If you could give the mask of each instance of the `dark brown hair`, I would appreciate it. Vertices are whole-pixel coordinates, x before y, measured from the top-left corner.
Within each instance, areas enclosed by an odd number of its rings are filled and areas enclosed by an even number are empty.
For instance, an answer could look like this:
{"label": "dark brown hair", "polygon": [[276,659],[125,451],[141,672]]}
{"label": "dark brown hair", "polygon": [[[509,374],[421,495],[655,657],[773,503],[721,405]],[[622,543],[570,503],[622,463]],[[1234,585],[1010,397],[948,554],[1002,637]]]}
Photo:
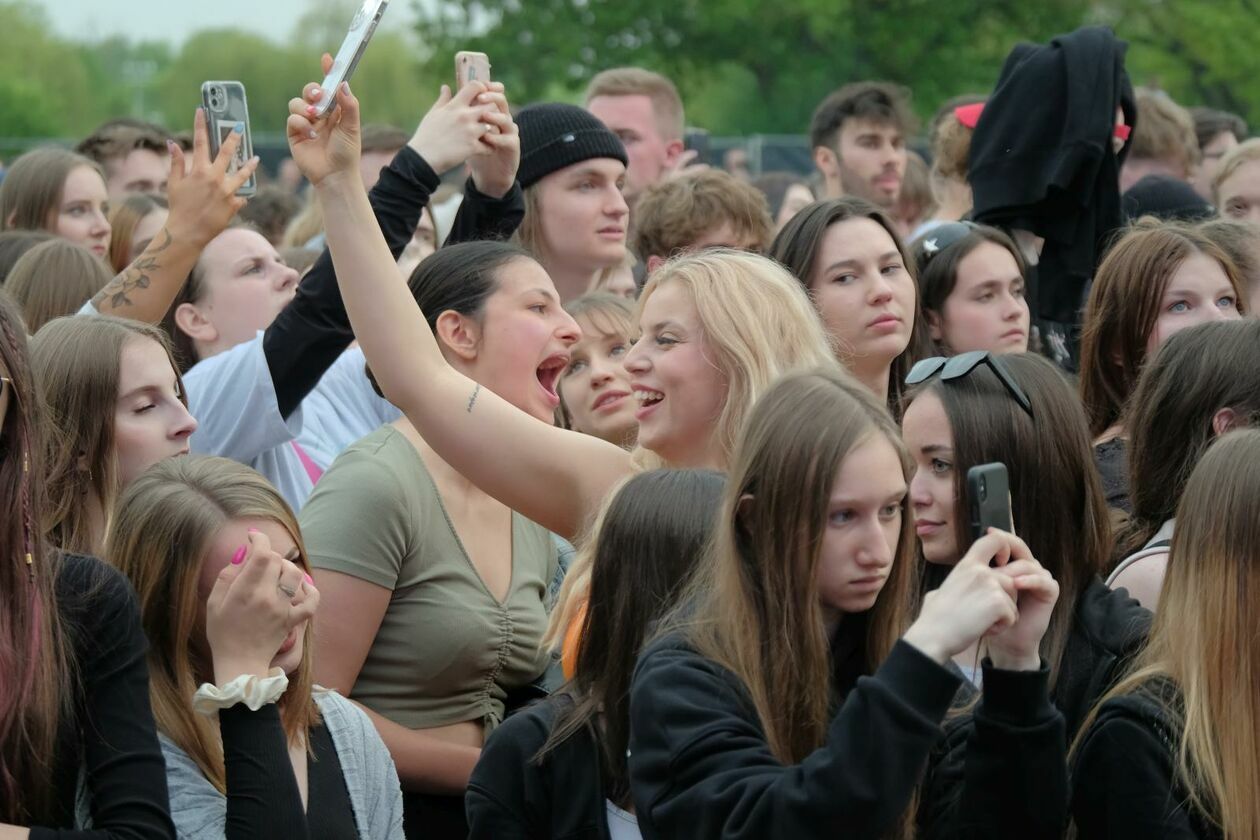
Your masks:
{"label": "dark brown hair", "polygon": [[888,82],[861,81],[845,85],[828,96],[818,105],[811,119],[810,132],[810,148],[826,147],[834,150],[845,121],[852,119],[867,120],[896,127],[905,135],[912,133],[917,124],[909,103],[910,95],[906,88]]}
{"label": "dark brown hair", "polygon": [[1127,413],[1130,492],[1132,514],[1116,545],[1117,561],[1141,548],[1174,513],[1186,482],[1202,454],[1216,437],[1212,417],[1223,408],[1233,409],[1244,426],[1260,422],[1260,378],[1255,374],[1260,367],[1260,321],[1248,319],[1199,325],[1174,334],[1147,365],[1138,381]]}
{"label": "dark brown hair", "polygon": [[43,536],[40,521],[45,503],[41,403],[27,355],[27,342],[18,310],[6,296],[0,293],[0,353],[10,381],[3,384],[10,397],[0,433],[0,498],[7,513],[0,528],[0,675],[0,774],[0,821],[22,825],[55,820],[52,774],[58,728],[73,713],[71,700],[75,695],[68,637],[54,592],[60,561]]}
{"label": "dark brown hair", "polygon": [[917,240],[913,248],[916,266],[921,266],[918,273],[919,293],[919,306],[925,322],[929,321],[928,312],[943,318],[945,304],[957,285],[959,264],[980,245],[986,242],[997,245],[1009,252],[1016,262],[1021,277],[1027,277],[1027,267],[1019,248],[1006,233],[994,227],[974,224],[969,232],[955,242],[951,243],[941,252],[929,257],[924,250],[926,242],[932,238],[930,232]]}
{"label": "dark brown hair", "polygon": [[654,624],[669,608],[696,565],[716,521],[724,483],[722,473],[706,470],[653,470],[630,478],[610,499],[592,535],[593,549],[590,587],[574,678],[558,694],[565,700],[546,743],[536,757],[537,762],[578,731],[585,729],[600,746],[604,787],[613,803],[625,808],[631,800],[626,756],[629,737],[629,692],[637,655]]}
{"label": "dark brown hair", "polygon": [[890,410],[899,413],[904,379],[913,363],[927,354],[930,348],[926,323],[917,302],[920,295],[914,261],[891,220],[884,212],[865,200],[853,196],[813,203],[801,211],[776,235],[767,255],[787,268],[798,280],[812,298],[811,282],[822,241],[831,226],[854,218],[867,218],[873,220],[887,231],[900,253],[907,272],[916,288],[916,305],[910,341],[905,351],[893,361],[890,375],[888,402]]}
{"label": "dark brown hair", "polygon": [[44,231],[12,230],[0,231],[0,286],[3,286],[14,265],[25,253],[38,244],[55,239],[54,235]]}
{"label": "dark brown hair", "polygon": [[1247,122],[1239,116],[1229,112],[1205,107],[1193,107],[1189,111],[1194,123],[1195,134],[1201,151],[1222,133],[1231,133],[1239,143],[1249,136]]}
{"label": "dark brown hair", "polygon": [[1028,396],[1034,413],[1031,417],[1012,397],[997,376],[983,364],[964,377],[947,381],[935,377],[913,393],[907,403],[927,392],[937,396],[943,404],[953,438],[954,512],[955,541],[960,550],[971,543],[967,529],[969,502],[966,474],[970,468],[995,461],[1006,465],[1009,475],[1013,520],[1018,534],[1060,585],[1060,595],[1041,648],[1050,665],[1052,686],[1060,674],[1077,598],[1104,567],[1111,554],[1111,532],[1105,497],[1094,463],[1090,434],[1082,408],[1071,385],[1055,365],[1037,354],[1004,354],[1000,360]]}
{"label": "dark brown hair", "polygon": [[1080,360],[1080,393],[1090,424],[1091,433],[1097,436],[1120,420],[1124,404],[1132,392],[1146,358],[1147,343],[1159,316],[1161,300],[1176,270],[1189,257],[1199,252],[1219,262],[1233,287],[1239,310],[1245,312],[1246,300],[1235,267],[1217,244],[1193,228],[1182,224],[1142,219],[1128,230],[1110,250],[1097,270],[1084,315]]}

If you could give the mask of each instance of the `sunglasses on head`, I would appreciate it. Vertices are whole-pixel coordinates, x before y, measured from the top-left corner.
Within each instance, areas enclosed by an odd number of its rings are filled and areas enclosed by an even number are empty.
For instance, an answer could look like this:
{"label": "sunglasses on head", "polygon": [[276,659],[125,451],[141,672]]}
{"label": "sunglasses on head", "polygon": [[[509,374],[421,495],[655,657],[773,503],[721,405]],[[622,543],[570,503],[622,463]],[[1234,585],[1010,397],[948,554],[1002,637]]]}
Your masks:
{"label": "sunglasses on head", "polygon": [[911,368],[904,382],[910,386],[922,383],[939,374],[943,381],[957,380],[967,376],[980,365],[985,365],[994,373],[1010,395],[1032,419],[1034,415],[1029,397],[1014,379],[1000,358],[987,351],[968,351],[952,357],[933,357],[919,361]]}

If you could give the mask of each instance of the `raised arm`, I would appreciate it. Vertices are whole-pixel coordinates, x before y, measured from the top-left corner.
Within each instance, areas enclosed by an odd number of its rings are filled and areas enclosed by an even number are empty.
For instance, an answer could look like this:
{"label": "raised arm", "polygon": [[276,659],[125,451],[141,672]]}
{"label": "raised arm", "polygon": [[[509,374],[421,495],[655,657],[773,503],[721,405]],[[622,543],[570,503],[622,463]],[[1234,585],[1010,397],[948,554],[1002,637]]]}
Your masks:
{"label": "raised arm", "polygon": [[140,255],[92,299],[92,304],[98,312],[150,323],[160,323],[193,268],[205,246],[229,225],[246,200],[235,195],[236,190],[251,176],[259,164],[256,157],[235,173],[228,173],[228,166],[241,141],[241,134],[233,131],[222,145],[216,158],[211,161],[204,111],[198,108],[195,116],[193,162],[190,170],[186,170],[185,158],[178,145],[170,142],[171,168],[168,179],[169,218],[164,226]]}
{"label": "raised arm", "polygon": [[[324,213],[328,246],[337,269],[346,310],[365,354],[385,395],[406,414],[426,441],[461,474],[504,503],[562,536],[573,537],[613,484],[632,470],[628,455],[612,444],[555,428],[524,413],[447,365],[423,316],[401,278],[375,220],[358,174],[360,132],[358,103],[345,85],[338,93],[338,107],[327,117],[313,122],[306,98],[292,101],[287,133],[293,157],[315,188]],[[486,114],[485,123],[515,133],[509,115]],[[516,140],[488,130],[482,140],[488,155],[496,144]]]}

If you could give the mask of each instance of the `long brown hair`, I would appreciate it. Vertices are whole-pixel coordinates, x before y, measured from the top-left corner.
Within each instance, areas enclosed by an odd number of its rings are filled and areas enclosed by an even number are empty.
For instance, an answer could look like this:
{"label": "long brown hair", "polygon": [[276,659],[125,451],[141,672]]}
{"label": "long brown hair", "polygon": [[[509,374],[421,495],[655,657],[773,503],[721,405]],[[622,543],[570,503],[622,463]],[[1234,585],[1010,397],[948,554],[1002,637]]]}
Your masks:
{"label": "long brown hair", "polygon": [[87,249],[66,240],[58,238],[37,245],[19,259],[8,276],[5,289],[22,308],[28,332],[35,333],[50,320],[75,313],[112,279],[113,275],[102,261]]}
{"label": "long brown hair", "polygon": [[[47,404],[50,433],[45,437],[49,499],[43,530],[53,544],[66,551],[97,554],[105,535],[95,531],[89,498],[94,497],[108,518],[119,492],[114,434],[122,349],[128,341],[149,339],[160,345],[170,358],[170,347],[163,331],[141,322],[106,316],[61,318],[48,322],[31,341],[32,367]],[[187,405],[182,381],[172,358],[172,368],[176,370],[179,399]]]}
{"label": "long brown hair", "polygon": [[1233,264],[1217,244],[1193,228],[1172,222],[1140,221],[1117,241],[1100,264],[1089,295],[1082,327],[1080,370],[1080,394],[1087,413],[1091,433],[1096,437],[1118,422],[1146,361],[1146,346],[1160,314],[1160,304],[1174,273],[1188,257],[1201,253],[1219,262],[1232,285],[1239,311],[1246,311],[1246,292]]}
{"label": "long brown hair", "polygon": [[767,255],[786,267],[798,280],[812,299],[811,283],[823,239],[832,225],[853,219],[868,218],[885,229],[894,242],[914,286],[916,299],[910,341],[905,350],[892,362],[889,380],[888,407],[893,413],[900,410],[904,378],[915,362],[929,354],[930,344],[927,326],[918,302],[920,294],[914,259],[899,235],[893,222],[883,211],[863,199],[852,196],[815,203],[798,212],[776,236]]}
{"label": "long brown hair", "polygon": [[58,727],[72,712],[70,700],[74,695],[68,638],[54,593],[59,560],[42,535],[39,519],[45,500],[40,395],[34,385],[21,318],[12,302],[0,293],[0,353],[9,381],[3,384],[10,397],[0,433],[0,499],[8,513],[0,530],[0,675],[0,774],[0,822],[24,825],[53,819],[52,765]]}
{"label": "long brown hair", "polygon": [[[129,578],[137,592],[149,648],[150,697],[158,729],[195,761],[207,779],[221,792],[226,791],[222,747],[215,724],[193,710],[191,700],[198,686],[212,674],[213,666],[206,658],[204,646],[189,642],[204,637],[204,626],[200,626],[198,582],[204,560],[219,529],[233,519],[262,519],[276,522],[288,531],[299,551],[298,565],[309,572],[310,566],[295,515],[277,491],[256,471],[230,460],[214,457],[184,457],[162,460],[131,483],[119,500],[106,551],[107,560]],[[320,720],[312,695],[312,652],[313,624],[307,623],[302,658],[278,704],[290,745],[309,745],[309,728]]]}
{"label": "long brown hair", "polygon": [[[873,436],[882,436],[897,450],[907,482],[915,468],[886,409],[865,388],[840,370],[821,369],[787,375],[766,391],[749,418],[735,453],[710,549],[674,613],[663,624],[663,632],[677,630],[699,654],[730,670],[748,690],[774,756],[785,764],[797,764],[823,743],[833,707],[832,657],[815,578],[834,480],[847,454]],[[890,576],[871,611],[843,619],[841,632],[854,634],[863,673],[872,673],[907,627],[917,603],[913,516],[905,499],[901,506],[901,531]]]}
{"label": "long brown hair", "polygon": [[1112,545],[1110,522],[1101,483],[1094,464],[1091,439],[1084,414],[1072,386],[1052,363],[1034,353],[1002,355],[1001,362],[1027,395],[1034,409],[1032,417],[1010,396],[1000,379],[983,364],[966,376],[946,382],[936,377],[911,394],[910,401],[928,392],[941,399],[953,438],[954,524],[956,545],[963,549],[971,542],[967,530],[969,499],[966,475],[970,467],[999,461],[1008,468],[1013,519],[1017,532],[1060,585],[1060,595],[1040,647],[1051,668],[1051,686],[1058,682],[1064,654],[1078,597],[1109,562]]}
{"label": "long brown hair", "polygon": [[536,757],[538,761],[577,732],[586,729],[600,746],[604,783],[610,799],[622,808],[629,804],[630,794],[626,755],[629,737],[629,691],[637,655],[652,626],[673,603],[677,593],[694,569],[715,522],[724,482],[722,474],[707,470],[656,470],[632,476],[607,502],[583,551],[589,559],[589,589],[584,593],[586,606],[575,676],[559,694],[568,701],[557,714],[550,736]]}
{"label": "long brown hair", "polygon": [[114,272],[121,273],[139,253],[133,254],[131,246],[134,233],[139,223],[156,211],[168,209],[168,202],[164,196],[152,194],[137,193],[129,195],[111,209],[109,216],[111,231],[108,256],[109,263]]}
{"label": "long brown hair", "polygon": [[105,181],[104,172],[98,164],[80,154],[59,148],[47,147],[34,149],[18,157],[8,169],[0,186],[0,229],[52,230],[54,216],[61,202],[66,180],[72,171],[84,166],[94,171]]}
{"label": "long brown hair", "polygon": [[1127,413],[1130,439],[1128,445],[1131,515],[1116,544],[1116,561],[1138,550],[1150,540],[1166,520],[1172,518],[1189,476],[1215,437],[1213,418],[1220,409],[1232,409],[1244,425],[1260,423],[1260,321],[1248,319],[1199,325],[1174,334],[1147,365],[1139,379]]}
{"label": "long brown hair", "polygon": [[1260,587],[1260,431],[1248,429],[1228,433],[1211,446],[1191,474],[1181,498],[1160,601],[1145,650],[1135,659],[1132,672],[1102,700],[1133,693],[1162,678],[1177,686],[1176,698],[1157,695],[1176,731],[1175,760],[1177,778],[1191,805],[1228,838],[1260,838],[1260,700],[1260,663],[1255,640],[1260,637],[1260,613],[1254,608]]}

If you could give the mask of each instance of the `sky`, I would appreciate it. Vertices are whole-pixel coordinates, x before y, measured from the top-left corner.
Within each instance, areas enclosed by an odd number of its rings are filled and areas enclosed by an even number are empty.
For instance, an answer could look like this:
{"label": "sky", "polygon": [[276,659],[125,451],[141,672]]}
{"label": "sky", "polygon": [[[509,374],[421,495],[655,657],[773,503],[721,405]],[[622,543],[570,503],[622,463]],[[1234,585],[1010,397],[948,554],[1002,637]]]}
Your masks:
{"label": "sky", "polygon": [[[38,0],[35,4],[43,6],[54,26],[60,34],[75,40],[93,40],[121,34],[136,40],[159,40],[178,44],[197,29],[236,25],[278,38],[288,37],[295,21],[309,6],[309,0],[39,0]],[[412,18],[412,4],[407,0],[392,0],[385,17],[386,24],[396,25]],[[259,9],[266,9],[265,18],[259,14]]]}

